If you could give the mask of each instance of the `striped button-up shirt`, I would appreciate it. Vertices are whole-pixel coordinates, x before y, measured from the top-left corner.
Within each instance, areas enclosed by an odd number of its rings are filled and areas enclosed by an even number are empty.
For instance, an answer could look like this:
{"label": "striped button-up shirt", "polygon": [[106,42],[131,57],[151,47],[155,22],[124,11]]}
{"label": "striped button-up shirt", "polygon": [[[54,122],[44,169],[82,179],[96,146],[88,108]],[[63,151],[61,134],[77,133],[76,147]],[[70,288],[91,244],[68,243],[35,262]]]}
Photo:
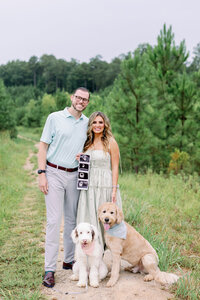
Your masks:
{"label": "striped button-up shirt", "polygon": [[86,135],[88,123],[88,119],[83,113],[78,120],[73,116],[69,113],[67,107],[64,110],[52,113],[48,117],[46,121],[40,141],[47,143],[49,146],[47,152],[47,160],[52,163],[61,166],[68,168],[74,168],[78,166],[78,162],[76,159],[76,154],[82,152],[84,143],[86,139]]}

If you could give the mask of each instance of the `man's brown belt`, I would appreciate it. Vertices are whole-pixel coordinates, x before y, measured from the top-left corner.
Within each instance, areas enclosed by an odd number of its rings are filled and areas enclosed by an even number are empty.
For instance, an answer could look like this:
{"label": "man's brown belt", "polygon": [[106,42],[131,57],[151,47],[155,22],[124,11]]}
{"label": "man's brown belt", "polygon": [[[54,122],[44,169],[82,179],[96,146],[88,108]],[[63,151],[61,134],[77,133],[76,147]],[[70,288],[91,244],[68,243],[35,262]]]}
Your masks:
{"label": "man's brown belt", "polygon": [[51,167],[55,168],[68,172],[73,172],[78,170],[78,167],[74,168],[67,168],[60,166],[54,164],[47,161],[47,165],[51,166]]}

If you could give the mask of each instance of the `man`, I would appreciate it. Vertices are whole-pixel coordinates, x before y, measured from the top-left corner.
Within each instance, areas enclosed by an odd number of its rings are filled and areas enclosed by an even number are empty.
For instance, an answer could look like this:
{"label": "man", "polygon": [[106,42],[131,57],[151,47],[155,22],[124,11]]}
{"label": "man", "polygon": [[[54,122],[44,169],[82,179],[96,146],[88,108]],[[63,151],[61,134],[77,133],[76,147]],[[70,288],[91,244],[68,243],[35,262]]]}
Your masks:
{"label": "man", "polygon": [[77,188],[78,161],[76,159],[76,154],[81,152],[86,138],[88,119],[82,112],[87,106],[89,102],[89,91],[82,87],[77,89],[71,97],[71,107],[65,109],[61,111],[55,112],[49,115],[46,121],[40,141],[38,159],[39,188],[45,195],[47,218],[45,249],[45,274],[43,284],[47,287],[53,287],[55,284],[54,274],[56,270],[56,266],[59,247],[59,241],[60,225],[64,208],[64,256],[63,269],[72,269],[74,256],[74,245],[71,238],[71,233],[76,225],[76,218],[79,195]]}

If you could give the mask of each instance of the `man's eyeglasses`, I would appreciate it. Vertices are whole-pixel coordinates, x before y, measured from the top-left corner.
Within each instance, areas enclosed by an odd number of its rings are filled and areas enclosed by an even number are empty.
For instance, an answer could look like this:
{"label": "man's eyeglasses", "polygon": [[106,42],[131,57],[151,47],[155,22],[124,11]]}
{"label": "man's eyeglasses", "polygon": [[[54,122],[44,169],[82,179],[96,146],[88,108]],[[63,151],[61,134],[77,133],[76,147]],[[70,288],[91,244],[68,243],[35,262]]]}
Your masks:
{"label": "man's eyeglasses", "polygon": [[81,101],[81,99],[83,103],[87,103],[89,100],[87,98],[83,98],[79,96],[75,95],[74,95],[77,100]]}

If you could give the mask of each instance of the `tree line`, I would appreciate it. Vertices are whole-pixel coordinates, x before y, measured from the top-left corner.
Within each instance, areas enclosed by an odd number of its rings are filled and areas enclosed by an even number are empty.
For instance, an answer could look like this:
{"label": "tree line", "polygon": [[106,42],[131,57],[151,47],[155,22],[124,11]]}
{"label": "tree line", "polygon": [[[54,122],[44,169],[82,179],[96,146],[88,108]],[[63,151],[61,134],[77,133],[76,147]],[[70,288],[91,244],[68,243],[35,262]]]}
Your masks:
{"label": "tree line", "polygon": [[[88,117],[94,110],[101,110],[109,116],[114,134],[119,144],[123,169],[137,172],[146,172],[150,167],[153,171],[160,172],[172,171],[176,174],[182,171],[190,173],[195,172],[200,173],[200,135],[199,131],[200,123],[200,43],[195,49],[195,55],[192,62],[188,63],[188,54],[184,40],[176,46],[171,26],[167,28],[165,24],[158,37],[156,46],[152,46],[148,44],[139,45],[135,51],[114,59],[110,64],[102,61],[99,55],[88,63],[66,62],[66,66],[75,63],[67,77],[59,78],[59,67],[49,63],[46,68],[41,69],[34,74],[34,68],[29,68],[32,57],[26,65],[28,71],[20,73],[13,69],[12,76],[5,77],[6,72],[10,67],[12,63],[0,67],[0,75],[1,80],[0,87],[1,116],[0,123],[1,129],[13,128],[14,124],[35,127],[39,127],[43,125],[48,114],[53,111],[63,109],[66,105],[70,105],[70,93],[78,86],[85,86],[92,92],[90,103],[85,112]],[[50,61],[61,61],[52,56],[44,56]],[[91,73],[87,72],[95,61],[96,66]],[[41,58],[37,65],[41,68],[43,59]],[[21,81],[17,84],[15,80],[21,76]],[[10,113],[12,121],[8,127]],[[70,69],[62,67],[66,73]],[[20,63],[17,60],[15,67]]]}
{"label": "tree line", "polygon": [[77,86],[83,86],[89,89],[93,93],[103,89],[112,84],[117,75],[120,71],[120,65],[124,55],[114,58],[110,63],[103,61],[100,55],[90,59],[90,63],[79,63],[77,60],[73,59],[69,62],[63,59],[58,59],[53,55],[46,55],[46,54],[41,57],[32,56],[28,62],[18,60],[9,62],[6,64],[0,66],[0,77],[3,80],[6,87],[21,86],[33,86],[34,88],[47,93],[55,93],[58,89],[67,91],[71,94]]}

